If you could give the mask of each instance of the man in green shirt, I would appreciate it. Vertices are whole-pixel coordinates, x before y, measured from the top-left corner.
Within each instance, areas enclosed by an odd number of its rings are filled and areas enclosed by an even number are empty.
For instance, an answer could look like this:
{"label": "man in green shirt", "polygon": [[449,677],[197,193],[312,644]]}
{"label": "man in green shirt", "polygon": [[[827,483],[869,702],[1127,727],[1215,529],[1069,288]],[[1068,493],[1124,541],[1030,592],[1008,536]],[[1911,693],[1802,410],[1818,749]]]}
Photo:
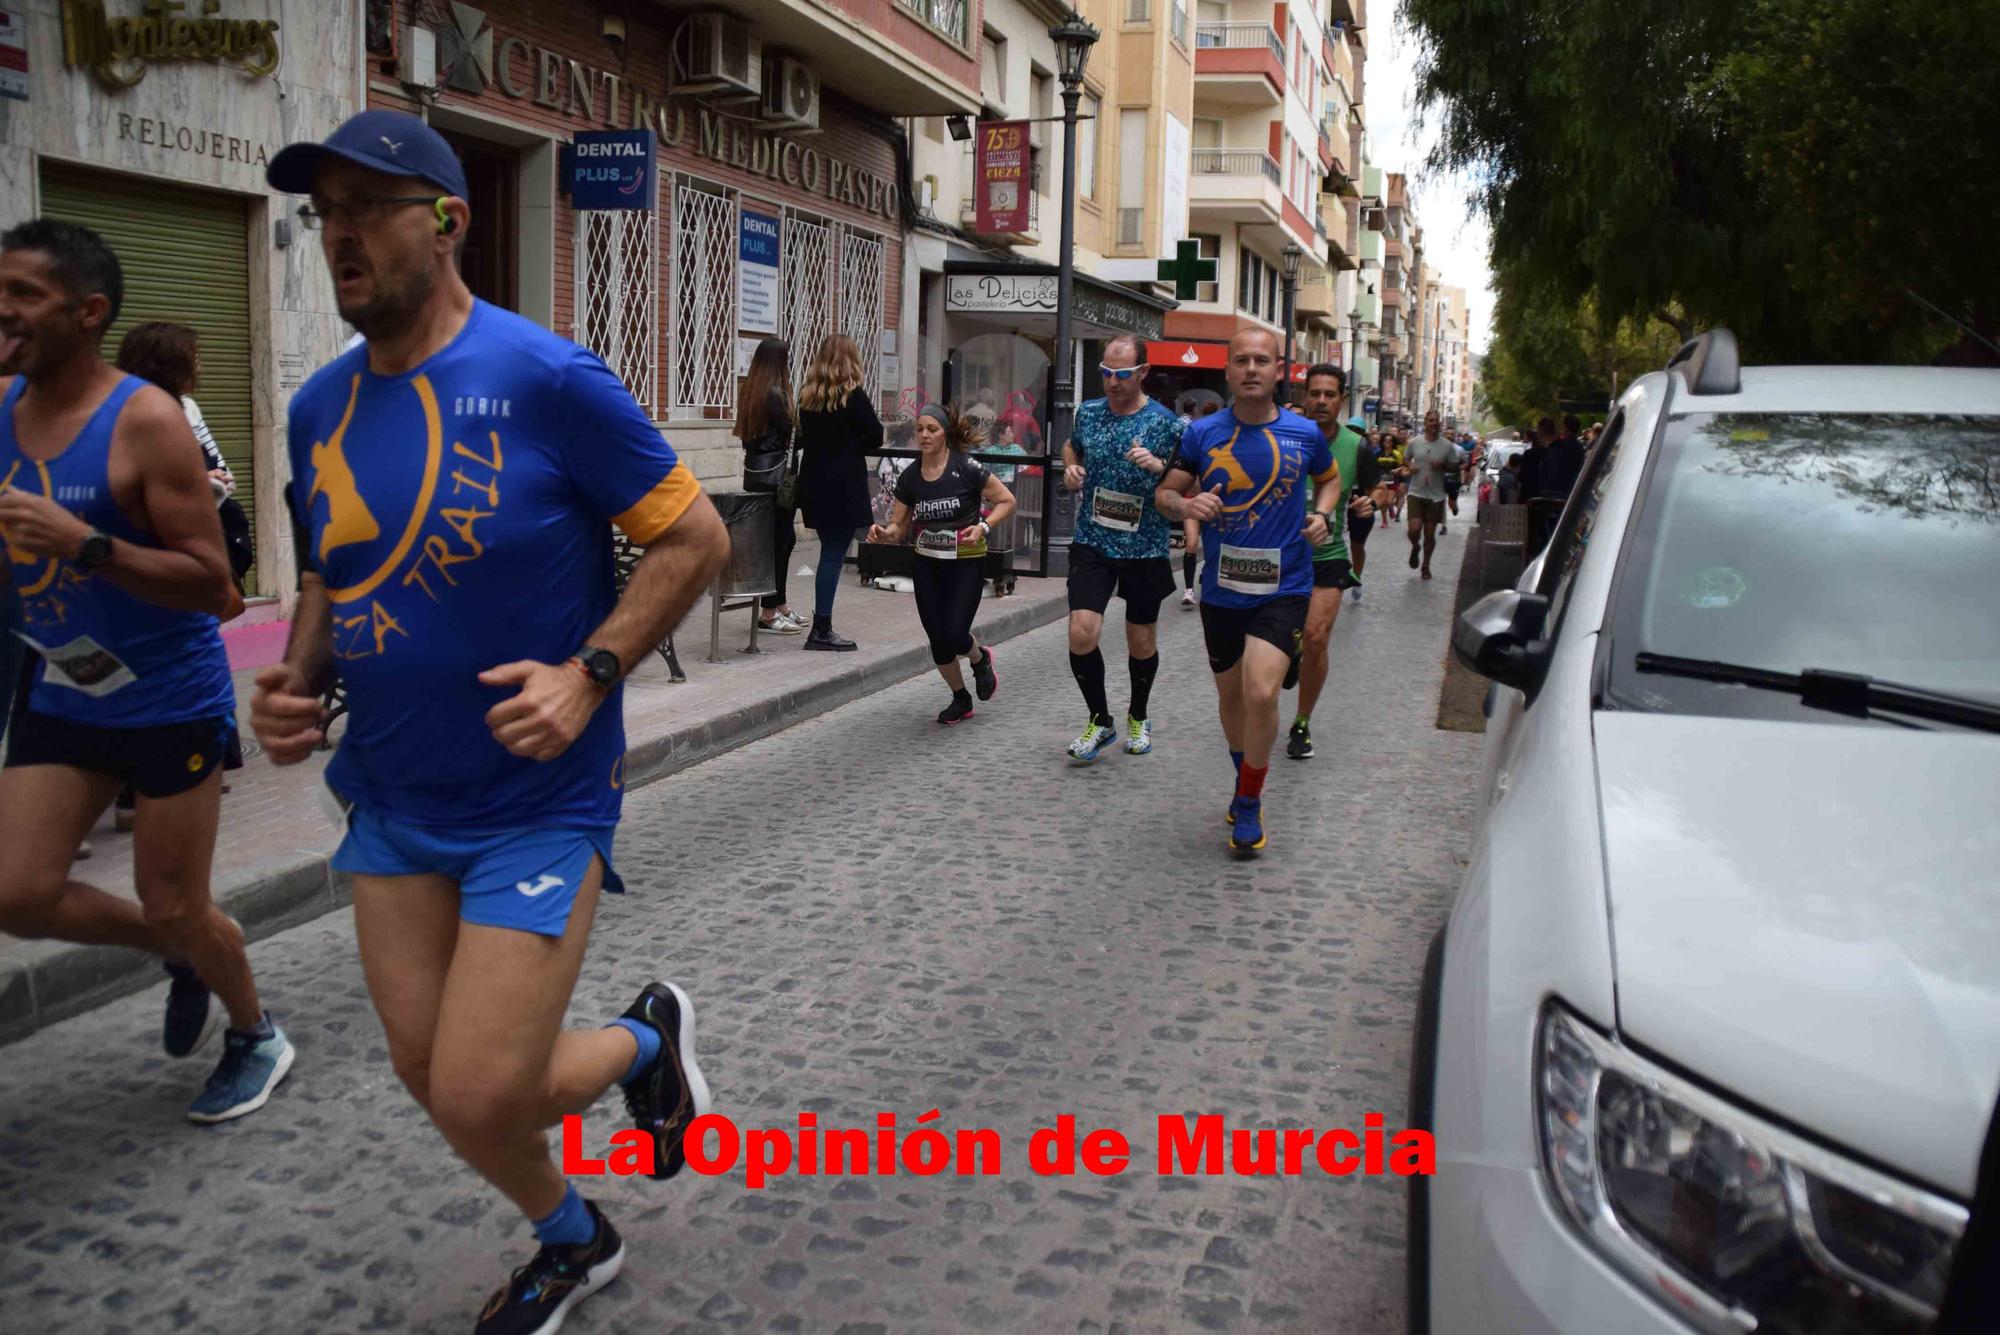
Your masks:
{"label": "man in green shirt", "polygon": [[1367,496],[1379,480],[1378,470],[1362,448],[1362,437],[1341,422],[1346,408],[1346,375],[1340,366],[1322,363],[1308,369],[1301,409],[1328,439],[1342,485],[1339,506],[1325,517],[1329,540],[1314,550],[1314,582],[1296,674],[1298,689],[1297,712],[1287,740],[1286,756],[1300,761],[1314,756],[1309,719],[1327,679],[1329,642],[1345,590],[1359,585],[1352,572],[1347,541],[1347,512],[1357,506],[1373,507]]}

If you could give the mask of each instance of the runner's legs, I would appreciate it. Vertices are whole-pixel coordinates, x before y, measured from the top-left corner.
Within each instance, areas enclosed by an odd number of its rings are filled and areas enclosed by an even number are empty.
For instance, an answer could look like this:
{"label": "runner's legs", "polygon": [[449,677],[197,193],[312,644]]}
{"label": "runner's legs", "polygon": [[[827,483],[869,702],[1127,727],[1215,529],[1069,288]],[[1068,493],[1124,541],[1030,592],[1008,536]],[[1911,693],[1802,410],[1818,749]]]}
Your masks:
{"label": "runner's legs", "polygon": [[603,873],[602,861],[595,858],[576,896],[563,937],[457,921],[456,887],[437,876],[354,878],[357,932],[369,981],[400,1075],[424,1105],[454,1151],[531,1219],[543,1218],[563,1202],[566,1183],[550,1158],[546,1129],[591,1105],[627,1071],[638,1053],[635,1038],[619,1027],[566,1031],[560,1028],[584,958]]}
{"label": "runner's legs", "polygon": [[[1331,633],[1337,619],[1344,590],[1332,587],[1314,589],[1311,596],[1302,644],[1296,713],[1302,718],[1310,717],[1323,690],[1328,673],[1328,649]],[[1350,542],[1350,557],[1356,551]]]}
{"label": "runner's legs", "polygon": [[67,877],[77,848],[123,785],[118,779],[62,765],[30,765],[0,770],[0,847],[8,850],[0,862],[0,931],[26,939],[51,938],[75,943],[119,945],[164,955],[169,952],[137,904]]}
{"label": "runner's legs", "polygon": [[245,950],[246,941],[240,928],[214,905],[211,896],[212,863],[220,817],[223,772],[218,768],[196,787],[165,797],[138,796],[133,834],[135,888],[146,919],[168,954],[185,960],[228,1010],[231,1027],[244,1031],[257,1029],[264,1015]]}

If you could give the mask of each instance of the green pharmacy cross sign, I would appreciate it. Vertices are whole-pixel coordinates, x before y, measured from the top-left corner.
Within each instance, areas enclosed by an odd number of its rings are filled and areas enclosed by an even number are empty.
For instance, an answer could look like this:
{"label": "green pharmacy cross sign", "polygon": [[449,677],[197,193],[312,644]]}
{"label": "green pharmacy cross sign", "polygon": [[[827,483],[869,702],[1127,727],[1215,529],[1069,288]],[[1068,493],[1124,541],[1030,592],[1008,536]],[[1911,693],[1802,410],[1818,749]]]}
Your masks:
{"label": "green pharmacy cross sign", "polygon": [[1218,281],[1219,265],[1217,259],[1200,257],[1199,243],[1191,238],[1177,242],[1175,259],[1157,261],[1158,281],[1174,283],[1176,299],[1191,300],[1196,299],[1199,283]]}

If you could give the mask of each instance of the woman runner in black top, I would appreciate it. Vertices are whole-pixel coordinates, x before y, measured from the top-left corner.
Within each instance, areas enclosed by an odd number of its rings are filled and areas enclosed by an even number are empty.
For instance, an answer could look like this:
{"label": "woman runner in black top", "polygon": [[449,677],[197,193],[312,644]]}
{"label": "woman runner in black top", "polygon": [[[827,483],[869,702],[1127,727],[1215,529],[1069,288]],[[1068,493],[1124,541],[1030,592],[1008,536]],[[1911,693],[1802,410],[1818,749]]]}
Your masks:
{"label": "woman runner in black top", "polygon": [[[940,724],[953,725],[975,712],[957,658],[970,660],[979,700],[990,700],[998,686],[992,651],[976,642],[971,630],[981,596],[988,534],[1011,514],[1016,504],[1012,492],[983,466],[964,456],[981,434],[955,411],[934,405],[919,410],[914,435],[922,455],[900,474],[894,488],[895,503],[888,526],[871,525],[867,538],[870,543],[901,543],[914,529],[916,552],[914,580],[918,612],[940,674],[953,693],[952,701],[938,716]],[[986,520],[980,517],[981,501],[992,507]]]}

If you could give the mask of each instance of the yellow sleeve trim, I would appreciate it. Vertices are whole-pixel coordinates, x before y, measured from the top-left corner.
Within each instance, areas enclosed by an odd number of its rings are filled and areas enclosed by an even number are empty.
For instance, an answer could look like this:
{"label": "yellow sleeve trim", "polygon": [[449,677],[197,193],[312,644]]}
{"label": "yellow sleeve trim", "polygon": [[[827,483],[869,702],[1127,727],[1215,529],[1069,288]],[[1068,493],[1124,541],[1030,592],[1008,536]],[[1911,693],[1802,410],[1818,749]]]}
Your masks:
{"label": "yellow sleeve trim", "polygon": [[1337,478],[1339,474],[1339,468],[1337,462],[1333,466],[1323,472],[1312,475],[1315,482],[1323,484],[1331,479]]}
{"label": "yellow sleeve trim", "polygon": [[686,465],[678,462],[665,478],[628,510],[614,517],[613,522],[632,542],[644,547],[656,540],[677,521],[703,489]]}

